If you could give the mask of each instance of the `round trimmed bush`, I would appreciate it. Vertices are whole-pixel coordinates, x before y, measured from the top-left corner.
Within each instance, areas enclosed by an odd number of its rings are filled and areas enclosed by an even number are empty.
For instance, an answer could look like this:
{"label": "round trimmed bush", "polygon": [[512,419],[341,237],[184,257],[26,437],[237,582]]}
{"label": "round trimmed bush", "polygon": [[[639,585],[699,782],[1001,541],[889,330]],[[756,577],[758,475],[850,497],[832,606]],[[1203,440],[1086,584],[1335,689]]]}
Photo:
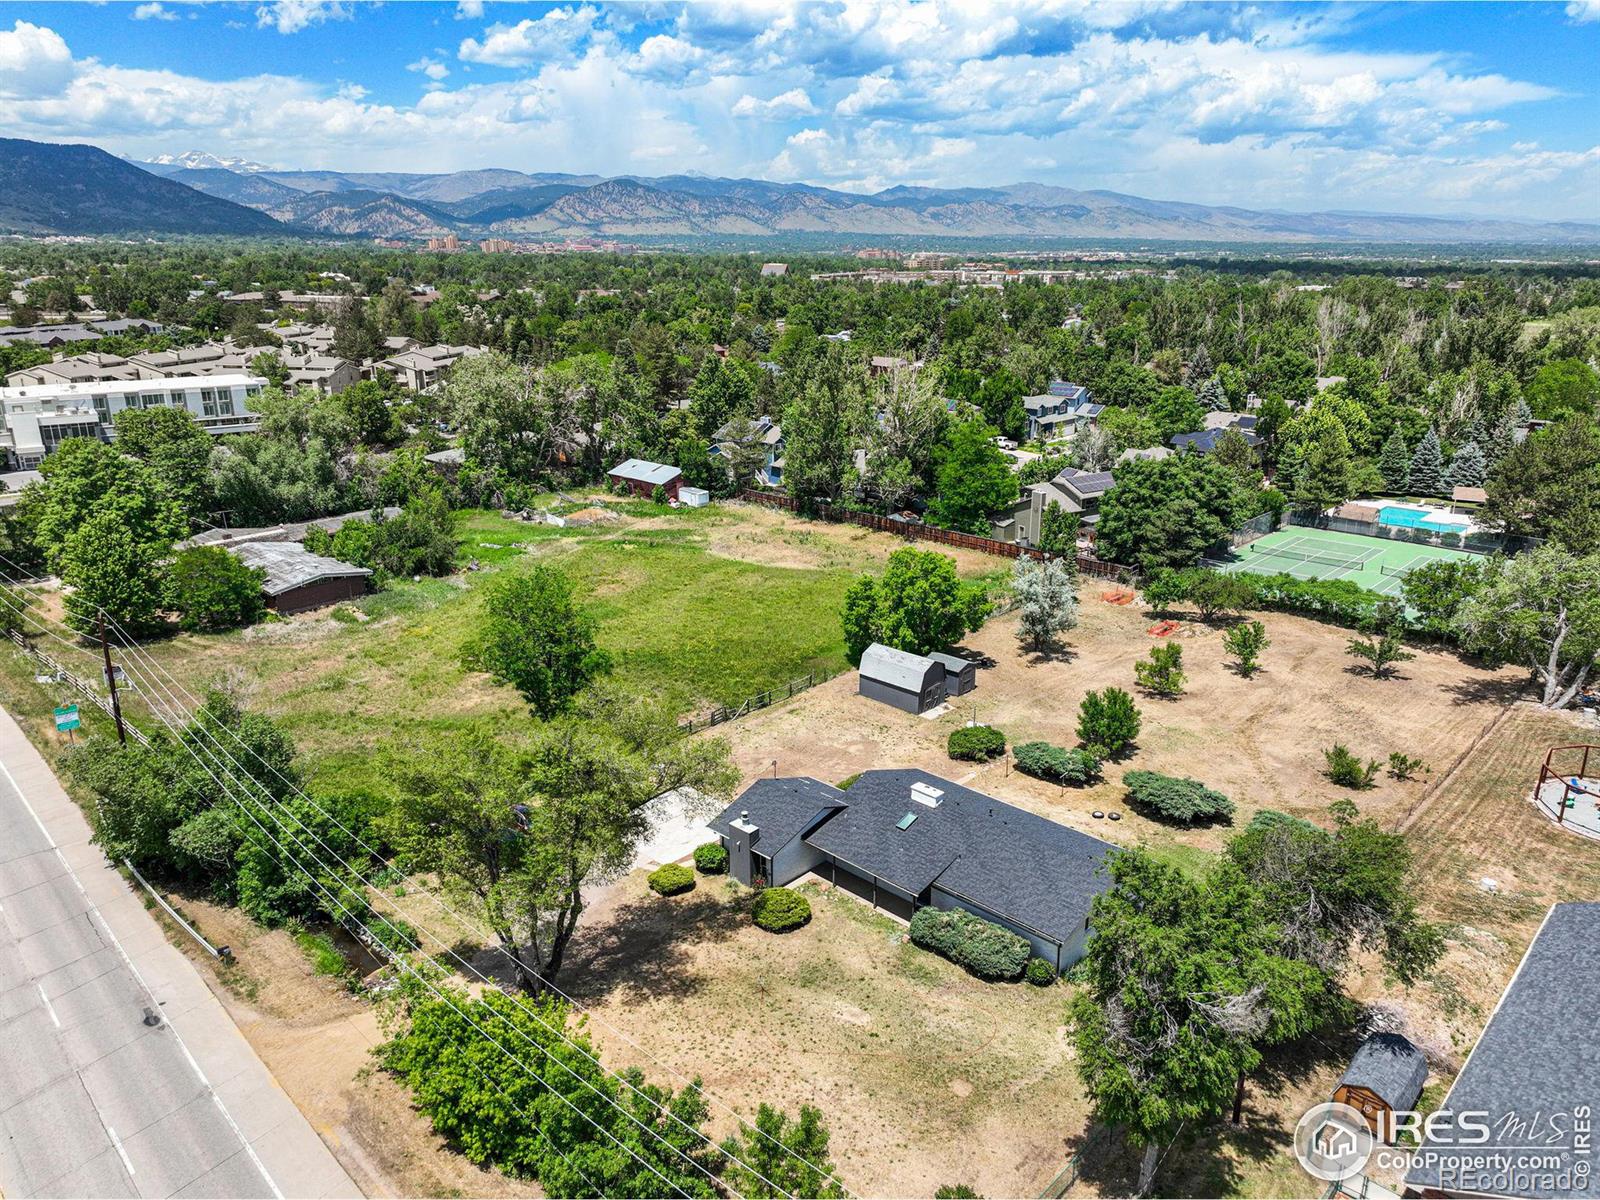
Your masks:
{"label": "round trimmed bush", "polygon": [[782,887],[770,887],[760,892],[755,901],[752,911],[753,920],[760,928],[777,933],[786,932],[804,925],[811,919],[811,908],[806,898],[795,891]]}
{"label": "round trimmed bush", "polygon": [[986,762],[1004,755],[1007,740],[1001,731],[985,725],[975,725],[959,728],[951,732],[947,741],[948,754],[953,759],[968,761]]}
{"label": "round trimmed bush", "polygon": [[696,883],[693,871],[686,867],[675,863],[660,866],[648,876],[648,886],[654,891],[663,896],[672,896],[692,890]]}
{"label": "round trimmed bush", "polygon": [[1028,963],[1024,973],[1024,977],[1028,983],[1041,987],[1049,986],[1057,980],[1058,974],[1052,964],[1042,957],[1033,957]]}
{"label": "round trimmed bush", "polygon": [[728,873],[729,857],[726,848],[719,842],[711,842],[697,846],[693,852],[693,857],[696,869],[703,875],[718,875]]}

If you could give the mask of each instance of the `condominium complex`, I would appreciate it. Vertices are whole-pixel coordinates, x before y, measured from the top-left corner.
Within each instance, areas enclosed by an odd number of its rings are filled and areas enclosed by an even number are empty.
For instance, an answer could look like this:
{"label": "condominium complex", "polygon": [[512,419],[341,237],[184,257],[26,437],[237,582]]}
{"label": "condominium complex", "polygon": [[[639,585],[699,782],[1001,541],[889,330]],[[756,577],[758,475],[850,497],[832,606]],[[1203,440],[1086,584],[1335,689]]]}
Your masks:
{"label": "condominium complex", "polygon": [[240,373],[149,379],[52,382],[0,388],[0,446],[13,467],[25,469],[35,467],[63,441],[74,436],[111,440],[115,415],[124,409],[186,408],[202,428],[215,435],[254,432],[259,421],[249,401],[267,385],[264,378]]}

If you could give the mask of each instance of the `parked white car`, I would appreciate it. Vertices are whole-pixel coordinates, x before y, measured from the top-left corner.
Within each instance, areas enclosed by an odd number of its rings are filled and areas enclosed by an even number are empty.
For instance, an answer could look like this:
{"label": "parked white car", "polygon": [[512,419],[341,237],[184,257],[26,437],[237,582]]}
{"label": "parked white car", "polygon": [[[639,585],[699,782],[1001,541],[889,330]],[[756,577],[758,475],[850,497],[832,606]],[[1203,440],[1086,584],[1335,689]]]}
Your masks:
{"label": "parked white car", "polygon": [[993,440],[998,447],[1003,450],[1013,450],[1017,449],[1017,443],[1012,439],[1002,436],[997,436]]}

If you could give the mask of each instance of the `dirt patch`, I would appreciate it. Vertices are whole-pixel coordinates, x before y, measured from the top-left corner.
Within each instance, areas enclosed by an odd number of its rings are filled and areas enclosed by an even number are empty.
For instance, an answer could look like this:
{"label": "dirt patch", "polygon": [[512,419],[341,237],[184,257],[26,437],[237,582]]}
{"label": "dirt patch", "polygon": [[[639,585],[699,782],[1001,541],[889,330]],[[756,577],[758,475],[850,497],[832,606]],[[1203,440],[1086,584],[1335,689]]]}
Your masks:
{"label": "dirt patch", "polygon": [[[613,887],[587,915],[570,957],[570,985],[595,1016],[591,1028],[609,1066],[641,1065],[652,1080],[671,1081],[666,1068],[699,1075],[708,1091],[749,1119],[763,1100],[795,1112],[803,1102],[820,1106],[832,1131],[834,1160],[846,1184],[859,1195],[929,1195],[943,1183],[966,1182],[985,1195],[1035,1195],[1066,1159],[1066,1138],[1082,1128],[1085,1115],[1079,1088],[1057,1033],[1069,991],[983,983],[904,940],[904,927],[817,883],[807,884],[815,916],[807,927],[781,936],[766,934],[748,920],[748,891],[733,884],[703,884],[689,897],[662,904],[635,874]],[[712,1127],[718,1135],[731,1131],[736,1119],[714,1105]],[[631,1048],[623,1035],[650,1048],[651,1060]]]}
{"label": "dirt patch", "polygon": [[955,559],[959,573],[969,577],[1010,568],[1009,560],[965,549],[903,540],[884,533],[845,523],[803,520],[785,511],[742,503],[729,506],[728,514],[736,519],[709,526],[705,550],[713,555],[775,567],[813,569],[880,570],[885,556],[900,544],[935,549]]}
{"label": "dirt patch", "polygon": [[[780,773],[806,774],[832,782],[873,767],[922,767],[1110,840],[1215,850],[1255,812],[1266,807],[1324,821],[1331,801],[1350,797],[1364,813],[1392,822],[1418,802],[1431,777],[1401,782],[1380,774],[1376,788],[1358,793],[1334,786],[1323,774],[1323,750],[1340,742],[1362,757],[1385,761],[1391,750],[1422,757],[1434,772],[1443,772],[1523,688],[1517,670],[1485,671],[1442,651],[1421,649],[1395,679],[1379,680],[1354,672],[1345,631],[1287,614],[1259,614],[1272,638],[1261,674],[1246,680],[1229,668],[1218,629],[1185,621],[1182,641],[1187,692],[1173,701],[1145,697],[1135,688],[1133,667],[1157,642],[1145,632],[1155,622],[1147,610],[1102,603],[1085,587],[1080,623],[1063,652],[1044,658],[1021,649],[1015,637],[1016,616],[997,617],[963,644],[981,657],[976,689],[935,720],[920,719],[859,696],[854,671],[719,731],[731,738],[736,760],[750,780],[778,763]],[[1137,750],[1126,762],[1108,764],[1105,781],[1089,787],[1063,789],[1018,774],[1004,761],[973,768],[949,759],[944,745],[950,732],[974,719],[1001,728],[1012,744],[1035,739],[1074,746],[1079,703],[1086,692],[1110,685],[1133,691],[1144,720]],[[1230,796],[1240,808],[1235,826],[1176,831],[1127,808],[1120,777],[1131,767],[1196,778]],[[1123,813],[1118,825],[1091,817],[1094,809]]]}

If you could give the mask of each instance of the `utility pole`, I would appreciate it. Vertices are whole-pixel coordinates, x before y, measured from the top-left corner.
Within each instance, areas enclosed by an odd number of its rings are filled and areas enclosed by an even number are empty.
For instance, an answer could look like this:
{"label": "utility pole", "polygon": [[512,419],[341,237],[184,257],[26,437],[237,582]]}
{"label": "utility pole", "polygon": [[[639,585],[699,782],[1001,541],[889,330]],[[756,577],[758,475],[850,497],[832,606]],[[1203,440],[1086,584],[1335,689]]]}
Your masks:
{"label": "utility pole", "polygon": [[103,609],[98,612],[97,622],[99,639],[103,655],[104,669],[109,689],[112,712],[120,744],[125,747],[127,743],[127,738],[121,711],[115,672],[113,666],[106,634],[106,626],[105,615]]}

